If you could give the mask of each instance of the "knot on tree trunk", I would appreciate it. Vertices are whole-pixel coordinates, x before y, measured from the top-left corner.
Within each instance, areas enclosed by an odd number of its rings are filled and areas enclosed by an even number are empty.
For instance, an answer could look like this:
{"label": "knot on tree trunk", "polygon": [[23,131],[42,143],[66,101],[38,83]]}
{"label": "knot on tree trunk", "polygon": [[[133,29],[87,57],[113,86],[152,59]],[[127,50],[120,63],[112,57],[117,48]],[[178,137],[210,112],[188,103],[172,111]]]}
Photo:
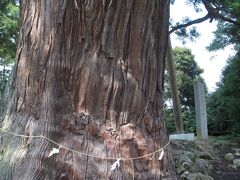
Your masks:
{"label": "knot on tree trunk", "polygon": [[87,114],[87,113],[82,112],[80,113],[73,113],[73,114],[70,118],[66,118],[66,119],[63,124],[63,128],[68,130],[71,133],[75,135],[84,135],[97,136],[99,131],[99,125],[94,119],[92,116]]}

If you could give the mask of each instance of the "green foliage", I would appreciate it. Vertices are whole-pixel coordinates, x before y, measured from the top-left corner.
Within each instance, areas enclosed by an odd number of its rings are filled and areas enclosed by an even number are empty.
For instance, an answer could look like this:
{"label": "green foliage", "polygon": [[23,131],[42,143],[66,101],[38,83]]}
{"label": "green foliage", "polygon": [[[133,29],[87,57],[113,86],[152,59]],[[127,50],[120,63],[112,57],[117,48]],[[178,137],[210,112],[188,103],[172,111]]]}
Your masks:
{"label": "green foliage", "polygon": [[5,91],[10,75],[11,71],[11,67],[10,66],[6,66],[5,62],[4,61],[0,61],[0,68],[1,66],[0,73],[0,100],[2,100],[2,97]]}
{"label": "green foliage", "polygon": [[[182,113],[182,117],[185,131],[190,132],[195,132],[195,116],[194,95],[194,91],[193,84],[195,79],[201,79],[200,75],[203,73],[203,70],[198,66],[196,61],[194,59],[194,55],[192,54],[190,49],[186,48],[183,48],[177,47],[173,49],[173,58],[175,63],[176,71],[177,84],[179,92],[180,101]],[[165,117],[167,121],[167,124],[169,132],[175,132],[175,127],[174,123],[173,110],[172,108],[166,105],[165,104],[164,113]],[[171,95],[168,77],[167,73],[165,76],[165,97],[164,97],[166,101],[171,101]]]}
{"label": "green foliage", "polygon": [[182,116],[184,127],[186,132],[191,133],[195,133],[196,131],[196,122],[195,109],[193,108],[189,109],[189,110],[187,109],[182,112]]}
{"label": "green foliage", "polygon": [[196,41],[194,40],[200,36],[200,34],[197,30],[195,26],[194,26],[189,29],[189,30],[185,28],[182,28],[175,32],[176,36],[177,34],[177,39],[181,41],[184,45],[185,44],[187,39],[191,41]]}
{"label": "green foliage", "polygon": [[169,133],[173,133],[176,132],[175,124],[174,119],[173,109],[168,107],[165,107],[163,110],[164,116],[167,126],[168,131]]}
{"label": "green foliage", "polygon": [[207,102],[208,119],[209,125],[209,130],[215,132],[228,132],[232,131],[239,134],[240,128],[240,72],[240,52],[233,57],[229,59],[227,65],[222,73],[222,77],[220,82],[216,91],[209,95]]}
{"label": "green foliage", "polygon": [[16,4],[15,2],[3,0],[0,4],[0,23],[1,21],[0,28],[0,59],[7,61],[6,63],[13,60],[15,56],[17,43],[18,35],[18,28],[19,12],[19,8]]}
{"label": "green foliage", "polygon": [[234,48],[237,49],[239,48],[240,40],[240,27],[238,27],[232,24],[220,21],[217,26],[217,29],[214,33],[215,36],[214,39],[211,44],[207,47],[209,49],[207,50],[213,51],[221,49],[223,49],[227,46],[231,44],[232,44],[236,47]]}
{"label": "green foliage", "polygon": [[194,24],[200,23],[209,19],[210,21],[217,20],[218,22],[218,27],[214,34],[215,34],[215,38],[208,48],[210,51],[221,49],[230,44],[234,44],[237,50],[240,40],[240,0],[184,0],[189,6],[193,6],[196,12],[202,11],[202,4],[205,8],[207,10],[207,14],[203,17],[199,17],[198,19],[191,19],[188,17],[184,18],[181,22],[174,22],[172,19],[170,22],[170,33],[175,32],[178,36],[180,40],[183,40],[183,44],[186,40],[186,38],[193,40],[200,35],[195,28],[189,29],[188,27]]}
{"label": "green foliage", "polygon": [[200,78],[200,74],[202,74],[203,70],[198,66],[196,61],[194,59],[194,55],[192,55],[191,50],[187,48],[183,48],[177,47],[173,49],[173,56],[176,68],[177,84],[179,92],[180,100],[181,105],[185,107],[183,108],[189,109],[194,108],[194,93],[193,84],[194,80]]}
{"label": "green foliage", "polygon": [[236,50],[237,49],[239,48],[240,40],[240,1],[238,0],[214,0],[215,4],[221,9],[221,14],[230,19],[232,19],[239,23],[238,25],[233,23],[231,23],[224,21],[218,21],[217,29],[214,33],[215,37],[211,44],[209,45],[208,50],[213,51],[225,48],[227,45],[231,44],[235,45]]}
{"label": "green foliage", "polygon": [[[182,115],[184,130],[189,133],[195,133],[196,131],[196,125],[195,114],[195,110],[193,109],[182,109]],[[168,131],[168,132],[173,133],[177,132],[176,131],[174,119],[173,109],[169,108],[165,108],[164,111],[164,116],[166,120]]]}
{"label": "green foliage", "polygon": [[11,64],[13,64],[17,47],[17,43],[19,28],[18,29],[19,11],[19,6],[17,5],[17,1],[11,0],[1,0],[0,3],[0,56],[0,100],[2,100],[9,77],[11,69],[10,63]]}

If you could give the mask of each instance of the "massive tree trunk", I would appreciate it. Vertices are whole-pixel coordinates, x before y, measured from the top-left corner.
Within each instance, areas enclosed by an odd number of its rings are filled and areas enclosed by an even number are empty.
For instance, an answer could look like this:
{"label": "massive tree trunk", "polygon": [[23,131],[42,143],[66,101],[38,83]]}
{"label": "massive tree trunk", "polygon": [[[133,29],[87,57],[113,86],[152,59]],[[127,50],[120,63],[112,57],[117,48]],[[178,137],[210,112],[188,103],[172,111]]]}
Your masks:
{"label": "massive tree trunk", "polygon": [[[5,116],[1,126],[4,130],[18,134],[26,135],[26,137],[20,137],[2,132],[0,167],[0,173],[1,179],[22,179],[26,180],[35,179],[111,179],[174,179],[175,175],[169,145],[164,150],[163,160],[158,160],[159,153],[138,159],[131,160],[128,158],[143,156],[153,152],[166,145],[168,141],[165,123],[163,119],[162,108],[164,60],[166,55],[168,36],[168,16],[169,0],[50,0],[21,0],[21,25],[16,67],[11,85],[9,101]],[[58,154],[48,157],[49,153],[53,147],[59,148],[54,142],[63,145]],[[111,165],[117,160],[113,158],[120,158],[120,166],[111,172]]]}

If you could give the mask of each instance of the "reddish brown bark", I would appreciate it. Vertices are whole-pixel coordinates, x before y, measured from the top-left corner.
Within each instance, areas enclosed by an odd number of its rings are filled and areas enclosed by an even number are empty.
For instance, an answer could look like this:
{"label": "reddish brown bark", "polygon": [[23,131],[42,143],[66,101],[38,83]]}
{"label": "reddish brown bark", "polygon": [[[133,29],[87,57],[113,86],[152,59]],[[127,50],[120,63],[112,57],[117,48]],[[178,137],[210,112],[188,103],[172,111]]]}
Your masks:
{"label": "reddish brown bark", "polygon": [[[19,45],[17,55],[16,69],[11,87],[9,103],[5,118],[2,123],[3,128],[12,132],[28,135],[43,135],[69,148],[92,155],[121,158],[141,156],[154,151],[164,146],[168,141],[165,123],[162,114],[163,75],[168,35],[168,0],[101,0],[97,1],[71,0],[43,0],[39,1],[29,0],[21,0],[21,24]],[[47,157],[52,148],[57,146],[45,139],[39,138],[20,138],[4,134],[3,143],[4,151],[0,165],[2,179],[133,179],[148,179],[175,178],[170,147],[166,148],[163,160],[159,161],[157,157],[153,158],[149,157],[138,160],[133,160],[134,170],[130,161],[121,161],[121,167],[111,172],[110,167],[116,161],[89,157],[60,148],[60,153],[51,157]]]}

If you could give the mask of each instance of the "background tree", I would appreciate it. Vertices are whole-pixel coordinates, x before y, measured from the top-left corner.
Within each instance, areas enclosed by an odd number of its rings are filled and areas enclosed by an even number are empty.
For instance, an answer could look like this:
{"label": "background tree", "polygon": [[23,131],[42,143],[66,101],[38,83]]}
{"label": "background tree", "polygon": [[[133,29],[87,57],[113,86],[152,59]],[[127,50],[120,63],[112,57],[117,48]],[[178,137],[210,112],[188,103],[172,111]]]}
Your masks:
{"label": "background tree", "polygon": [[190,49],[186,48],[185,48],[178,47],[174,48],[173,53],[174,60],[176,64],[177,76],[177,84],[179,88],[180,99],[181,103],[186,109],[190,109],[194,107],[194,100],[193,83],[195,79],[202,78],[199,76],[203,73],[203,69],[202,69],[198,66],[196,61],[194,60],[194,56],[191,51]]}
{"label": "background tree", "polygon": [[238,52],[235,56],[229,59],[227,64],[222,73],[222,77],[220,83],[219,82],[217,90],[209,95],[207,107],[208,107],[208,116],[209,128],[210,132],[214,135],[219,135],[228,134],[232,132],[239,134],[240,128],[240,117],[239,113],[240,109],[240,53]]}
{"label": "background tree", "polygon": [[[186,2],[191,5],[193,5],[196,11],[201,11],[200,5],[203,4],[207,12],[207,14],[203,17],[198,18],[193,20],[189,17],[185,17],[182,22],[176,22],[176,23],[171,20],[170,23],[171,28],[170,30],[170,34],[174,32],[178,35],[179,39],[184,43],[185,43],[187,38],[189,38],[192,40],[200,35],[194,26],[191,28],[187,28],[190,26],[208,20],[211,22],[214,20],[216,20],[234,28],[226,28],[232,30],[236,33],[240,27],[240,24],[236,17],[238,17],[237,13],[238,13],[239,2],[237,0],[233,2],[230,3],[224,0],[187,0]],[[209,49],[219,46],[222,46],[218,41],[217,39],[214,46],[214,42],[210,45]],[[222,40],[226,40],[227,38],[223,36],[222,35]],[[222,34],[220,33],[216,33],[216,35],[220,36]],[[171,3],[175,3],[175,0],[172,0]],[[222,41],[224,46],[225,43],[226,45],[226,42]],[[176,113],[174,113],[175,115],[175,119],[177,118]],[[222,31],[220,27],[218,31]],[[192,119],[188,116],[187,117],[188,119]],[[175,112],[177,112],[176,109],[175,107]]]}
{"label": "background tree", "polygon": [[[186,48],[175,47],[173,50],[173,57],[175,64],[176,68],[177,84],[178,89],[180,98],[180,102],[182,111],[182,116],[184,124],[184,129],[188,132],[194,132],[195,130],[195,116],[194,95],[193,81],[197,79],[202,77],[199,76],[203,73],[203,70],[198,66],[196,61],[194,59],[194,55],[192,54],[190,49]],[[167,118],[168,126],[170,129],[170,131],[173,131],[172,126],[172,109],[167,106],[164,107],[166,107],[165,112]],[[171,101],[170,91],[168,78],[166,73],[165,77],[166,81],[165,86],[166,99]]]}
{"label": "background tree", "polygon": [[[43,138],[21,138],[4,134],[2,141],[4,151],[1,155],[0,166],[2,179],[94,179],[98,178],[107,179],[132,179],[134,175],[136,179],[175,179],[175,175],[170,148],[167,146],[162,160],[155,157],[149,156],[134,160],[121,160],[121,166],[114,171],[110,170],[111,165],[119,158],[125,158],[142,156],[155,151],[168,143],[168,138],[162,112],[162,106],[164,63],[168,41],[169,2],[165,0],[131,1],[120,0],[106,1],[72,1],[62,0],[40,1],[20,0],[21,25],[17,53],[16,66],[11,84],[6,115],[1,124],[3,129],[19,134],[30,136],[42,135],[55,141],[67,147],[91,155],[87,156],[61,148],[59,154],[52,157],[48,157],[50,150],[57,145]],[[101,156],[108,158],[117,158],[113,160],[107,160],[103,158],[96,158],[90,156]]]}
{"label": "background tree", "polygon": [[240,43],[240,28],[239,24],[240,20],[240,15],[239,11],[240,7],[240,3],[238,0],[228,1],[224,0],[220,0],[215,2],[220,11],[224,16],[234,20],[235,22],[220,20],[222,21],[218,21],[217,29],[214,33],[215,37],[212,43],[207,47],[211,51],[215,51],[220,49],[224,49],[227,45],[232,45],[237,53],[232,57],[228,61],[222,73],[222,77],[217,87],[216,91],[208,95],[207,104],[209,128],[210,134],[215,135],[222,135],[227,134],[238,133],[240,129],[239,120],[239,102],[240,98],[239,89],[239,82],[240,84],[239,75],[240,75],[239,71],[240,65],[239,61]]}
{"label": "background tree", "polygon": [[233,45],[235,46],[235,50],[238,51],[240,42],[240,11],[239,13],[240,6],[240,2],[237,0],[228,1],[226,0],[220,0],[218,1],[217,2],[219,7],[221,11],[225,16],[235,20],[236,23],[232,23],[224,20],[218,21],[217,29],[214,33],[215,37],[213,41],[208,48],[211,52],[212,51],[225,48],[228,45]]}
{"label": "background tree", "polygon": [[173,108],[174,119],[175,123],[176,133],[180,134],[184,133],[183,122],[182,120],[181,107],[178,90],[176,72],[175,64],[173,58],[173,53],[172,48],[171,41],[169,38],[168,46],[166,63],[168,79],[169,89],[171,93],[172,104]]}
{"label": "background tree", "polygon": [[[0,106],[4,105],[3,104],[3,98],[6,87],[9,77],[11,69],[10,63],[11,65],[12,63],[13,65],[16,52],[17,43],[18,35],[18,28],[19,12],[19,8],[15,1],[3,0],[0,3],[0,56]],[[2,113],[1,112],[3,108],[0,108],[0,114]]]}
{"label": "background tree", "polygon": [[1,20],[0,29],[0,59],[2,60],[9,61],[14,59],[15,58],[17,43],[18,35],[19,27],[18,29],[19,12],[19,8],[15,2],[13,1],[6,0],[2,0],[0,3],[0,22]]}

